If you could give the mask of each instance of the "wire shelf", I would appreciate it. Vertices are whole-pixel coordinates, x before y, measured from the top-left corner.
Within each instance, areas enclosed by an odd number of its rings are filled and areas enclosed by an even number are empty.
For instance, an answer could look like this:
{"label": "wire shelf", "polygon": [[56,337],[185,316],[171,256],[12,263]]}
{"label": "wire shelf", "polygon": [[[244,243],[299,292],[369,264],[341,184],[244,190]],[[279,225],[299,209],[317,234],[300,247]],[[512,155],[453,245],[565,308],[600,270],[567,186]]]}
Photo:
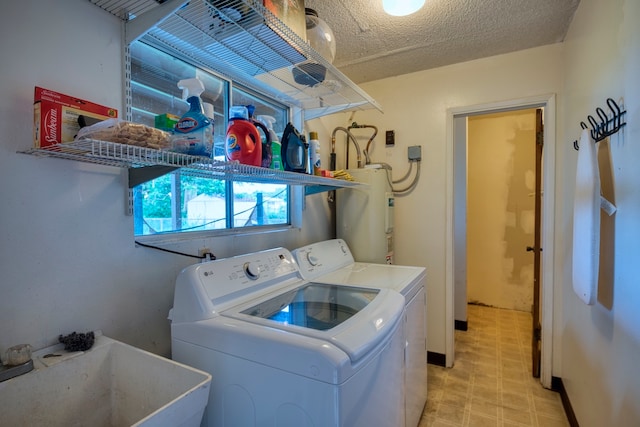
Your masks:
{"label": "wire shelf", "polygon": [[[306,120],[341,111],[375,108],[382,111],[378,103],[313,49],[296,33],[288,27],[258,0],[193,0],[189,1],[173,0],[160,1],[152,0],[89,0],[94,4],[121,18],[129,24],[141,20],[155,8],[166,7],[168,16],[155,20],[141,36],[141,40],[176,57],[211,69],[255,90],[265,93],[276,100],[296,106],[304,110]],[[304,68],[310,63],[327,70],[324,77],[318,77],[317,68]],[[230,11],[238,11],[236,15],[230,16]]]}
{"label": "wire shelf", "polygon": [[51,157],[122,168],[137,168],[163,166],[180,169],[181,173],[199,177],[246,182],[314,186],[322,186],[340,188],[361,186],[364,184],[338,179],[321,177],[300,173],[288,172],[241,164],[236,162],[225,162],[217,161],[207,157],[183,154],[130,145],[91,139],[85,139],[67,143],[57,144],[42,148],[33,148],[19,152],[25,154],[46,157]]}

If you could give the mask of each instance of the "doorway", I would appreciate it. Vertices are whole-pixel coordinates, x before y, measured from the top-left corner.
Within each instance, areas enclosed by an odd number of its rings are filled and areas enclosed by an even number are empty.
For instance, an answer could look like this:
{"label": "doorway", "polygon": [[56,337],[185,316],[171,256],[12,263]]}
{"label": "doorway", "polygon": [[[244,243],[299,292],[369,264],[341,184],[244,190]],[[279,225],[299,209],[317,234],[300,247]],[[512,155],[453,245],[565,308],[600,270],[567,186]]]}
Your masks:
{"label": "doorway", "polygon": [[[537,284],[541,284],[539,314],[541,346],[540,378],[544,387],[551,387],[551,358],[553,295],[553,188],[554,176],[553,172],[555,137],[555,97],[551,95],[542,97],[448,110],[448,134],[447,157],[449,169],[447,175],[448,207],[448,222],[446,292],[447,305],[446,324],[446,364],[449,368],[455,362],[454,333],[455,326],[465,325],[467,301],[477,299],[477,289],[472,289],[468,299],[467,292],[467,190],[467,174],[469,163],[467,148],[469,121],[488,114],[499,115],[509,112],[513,115],[519,114],[522,110],[531,109],[542,108],[545,125],[544,133],[545,149],[542,153],[544,168],[541,173],[544,202],[541,215],[544,231],[536,246],[533,236],[529,236],[531,242],[520,248],[510,248],[514,252],[521,249],[522,253],[517,254],[518,260],[508,260],[515,264],[520,263],[517,273],[525,275],[520,281],[533,280],[533,257],[526,252],[528,246],[545,247],[544,254],[538,250],[536,257],[542,256],[539,270],[542,274],[537,279]],[[532,302],[534,293],[532,284],[528,289],[525,296],[521,286],[512,286],[506,294],[510,293],[515,307],[505,307],[521,310]],[[528,229],[534,226],[532,209],[524,209],[520,214]],[[495,298],[501,299],[504,290],[493,290],[494,301],[479,302],[497,306]],[[501,219],[503,223],[517,221],[512,212]],[[529,181],[528,188],[535,182],[535,177],[529,173]],[[531,154],[535,157],[534,151],[535,144],[530,144]],[[516,266],[507,263],[506,271]],[[521,235],[519,243],[511,243],[519,246],[523,241]],[[505,265],[497,267],[504,271]],[[526,204],[521,199],[520,204]],[[533,136],[535,142],[535,130]]]}
{"label": "doorway", "polygon": [[[535,125],[536,109],[526,109],[505,112],[476,115],[467,117],[467,188],[466,230],[467,266],[466,272],[467,302],[499,308],[531,312],[533,301],[534,259],[526,250],[527,246],[533,246],[535,227]],[[464,320],[455,312],[455,319],[458,323]]]}

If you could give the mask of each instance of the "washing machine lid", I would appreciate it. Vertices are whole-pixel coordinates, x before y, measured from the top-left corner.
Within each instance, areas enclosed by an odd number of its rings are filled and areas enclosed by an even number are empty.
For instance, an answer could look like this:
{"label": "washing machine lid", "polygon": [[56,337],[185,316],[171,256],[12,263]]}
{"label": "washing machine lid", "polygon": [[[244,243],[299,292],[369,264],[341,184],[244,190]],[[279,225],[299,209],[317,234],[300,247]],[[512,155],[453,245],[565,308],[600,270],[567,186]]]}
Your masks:
{"label": "washing machine lid", "polygon": [[273,321],[282,324],[293,325],[323,331],[336,327],[359,312],[379,294],[379,289],[356,288],[331,284],[322,284],[308,283],[241,311],[241,313]]}
{"label": "washing machine lid", "polygon": [[415,288],[420,286],[425,277],[425,269],[421,267],[404,266],[364,263],[357,262],[341,268],[320,277],[315,281],[326,283],[338,283],[359,286],[378,287],[392,289],[408,297],[417,291]]}
{"label": "washing machine lid", "polygon": [[347,353],[352,362],[357,361],[386,339],[402,317],[404,306],[404,297],[393,290],[346,286],[337,284],[305,283],[258,301],[251,301],[224,312],[222,315],[293,333],[290,338],[294,340],[296,335],[303,335],[323,340],[334,345]]}

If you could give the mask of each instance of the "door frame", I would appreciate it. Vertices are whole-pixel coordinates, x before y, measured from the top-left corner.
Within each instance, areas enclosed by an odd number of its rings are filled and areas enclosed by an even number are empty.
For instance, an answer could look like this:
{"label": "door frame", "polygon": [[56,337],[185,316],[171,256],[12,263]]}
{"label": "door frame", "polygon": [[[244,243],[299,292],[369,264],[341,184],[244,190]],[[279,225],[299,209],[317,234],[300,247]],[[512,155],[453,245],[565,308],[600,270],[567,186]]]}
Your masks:
{"label": "door frame", "polygon": [[[541,350],[542,355],[541,362],[540,381],[544,387],[551,388],[552,368],[554,281],[555,177],[556,113],[556,104],[555,93],[484,104],[451,108],[447,109],[446,124],[446,174],[445,181],[446,195],[445,285],[445,364],[448,368],[453,366],[455,354],[454,336],[455,310],[455,277],[454,270],[456,246],[454,220],[456,219],[454,207],[455,190],[454,179],[458,171],[454,155],[456,148],[466,150],[467,135],[460,137],[460,128],[456,129],[456,119],[467,116],[543,107],[544,137],[545,148],[543,152],[543,198],[542,221],[543,225],[542,242],[543,249],[541,266],[542,272],[541,301],[541,335],[542,339]],[[464,175],[466,177],[466,161]],[[464,141],[465,147],[460,146]]]}

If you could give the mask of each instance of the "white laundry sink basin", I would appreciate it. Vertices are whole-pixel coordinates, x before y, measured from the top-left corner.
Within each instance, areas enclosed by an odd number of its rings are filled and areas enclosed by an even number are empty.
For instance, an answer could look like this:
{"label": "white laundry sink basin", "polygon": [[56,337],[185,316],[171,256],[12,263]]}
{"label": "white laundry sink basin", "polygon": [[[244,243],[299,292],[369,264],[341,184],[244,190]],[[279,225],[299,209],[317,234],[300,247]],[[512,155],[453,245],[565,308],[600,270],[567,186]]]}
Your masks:
{"label": "white laundry sink basin", "polygon": [[[0,424],[20,426],[90,426],[95,427],[146,426],[199,426],[208,398],[211,378],[209,374],[98,334],[94,346],[86,352],[65,352],[61,344],[33,353],[34,370],[28,373],[0,383]],[[48,354],[62,355],[44,358]]]}

